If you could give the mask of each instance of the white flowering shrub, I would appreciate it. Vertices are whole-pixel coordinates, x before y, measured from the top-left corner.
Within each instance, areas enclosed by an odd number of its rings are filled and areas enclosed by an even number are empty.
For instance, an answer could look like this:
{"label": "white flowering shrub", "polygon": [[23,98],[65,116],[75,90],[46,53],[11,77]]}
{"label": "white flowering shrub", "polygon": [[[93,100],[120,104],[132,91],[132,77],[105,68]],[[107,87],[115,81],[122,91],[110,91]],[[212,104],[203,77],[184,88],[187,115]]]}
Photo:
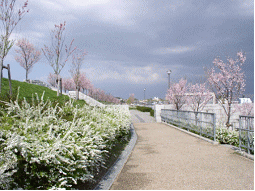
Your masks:
{"label": "white flowering shrub", "polygon": [[238,147],[239,145],[239,133],[236,131],[232,131],[225,128],[217,128],[216,131],[216,137],[217,141],[221,142],[220,143],[233,145]]}
{"label": "white flowering shrub", "polygon": [[100,167],[104,165],[108,151],[113,147],[116,139],[127,139],[129,133],[130,123],[130,112],[111,107],[101,108],[85,105],[80,108],[73,105],[72,101],[67,102],[63,108],[57,105],[53,107],[50,101],[43,102],[43,95],[39,100],[38,96],[30,104],[24,99],[21,104],[16,101],[10,103],[6,102],[7,108],[5,111],[1,110],[2,114],[0,118],[0,189],[47,189],[70,188],[79,181],[92,181],[95,174]]}

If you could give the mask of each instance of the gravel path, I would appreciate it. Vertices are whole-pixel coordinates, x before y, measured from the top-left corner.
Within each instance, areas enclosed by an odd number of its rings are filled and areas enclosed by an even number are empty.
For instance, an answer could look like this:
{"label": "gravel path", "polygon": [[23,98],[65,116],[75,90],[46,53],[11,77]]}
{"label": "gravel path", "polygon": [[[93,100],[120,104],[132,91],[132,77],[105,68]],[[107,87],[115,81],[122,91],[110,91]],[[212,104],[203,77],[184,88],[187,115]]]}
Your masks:
{"label": "gravel path", "polygon": [[141,112],[137,110],[130,110],[131,115],[132,123],[156,123],[156,121],[154,117],[150,116],[150,113],[148,112]]}
{"label": "gravel path", "polygon": [[158,189],[197,189],[216,189],[247,190],[254,189],[254,161],[243,157],[235,153],[232,149],[219,145],[213,145],[200,139],[194,137],[161,123],[155,123],[154,118],[149,116],[148,113],[143,113],[135,110],[131,110],[132,118],[138,138],[135,146],[127,162],[124,166],[121,172],[110,188],[115,190],[122,189],[120,190]]}

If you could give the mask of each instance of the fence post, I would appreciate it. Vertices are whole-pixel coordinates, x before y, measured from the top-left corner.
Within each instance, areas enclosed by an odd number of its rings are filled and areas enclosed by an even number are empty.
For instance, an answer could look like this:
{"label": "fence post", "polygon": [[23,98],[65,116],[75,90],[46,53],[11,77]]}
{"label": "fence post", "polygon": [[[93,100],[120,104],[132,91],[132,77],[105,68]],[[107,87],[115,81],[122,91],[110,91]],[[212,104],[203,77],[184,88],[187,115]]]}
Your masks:
{"label": "fence post", "polygon": [[179,111],[177,109],[177,114],[178,124],[180,128],[180,120],[179,115]]}
{"label": "fence post", "polygon": [[216,116],[214,112],[213,117],[213,131],[214,141],[216,141]]}
{"label": "fence post", "polygon": [[247,119],[247,146],[248,154],[250,154],[250,144],[249,135],[250,125],[249,120],[250,122],[249,118],[245,118]]}
{"label": "fence post", "polygon": [[239,148],[241,151],[241,116],[239,116]]}
{"label": "fence post", "polygon": [[200,137],[202,134],[202,129],[203,123],[202,121],[203,117],[202,119],[203,115],[200,115],[201,119],[199,119],[200,131]]}

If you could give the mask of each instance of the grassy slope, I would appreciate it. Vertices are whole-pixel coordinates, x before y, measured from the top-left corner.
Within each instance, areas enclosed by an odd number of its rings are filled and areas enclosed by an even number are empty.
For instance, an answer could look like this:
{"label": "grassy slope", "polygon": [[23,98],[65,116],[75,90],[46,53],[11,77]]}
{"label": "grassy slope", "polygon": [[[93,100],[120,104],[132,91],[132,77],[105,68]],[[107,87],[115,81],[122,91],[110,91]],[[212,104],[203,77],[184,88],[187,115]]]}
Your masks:
{"label": "grassy slope", "polygon": [[[10,99],[15,101],[18,93],[18,87],[20,87],[19,92],[19,99],[21,100],[25,99],[23,98],[25,97],[27,101],[31,101],[33,95],[35,99],[35,93],[37,93],[40,99],[43,94],[44,91],[44,100],[50,99],[53,102],[57,102],[61,104],[66,103],[64,102],[70,99],[68,96],[64,95],[58,97],[57,94],[57,92],[50,89],[46,87],[41,86],[18,81],[14,80],[12,80],[12,86],[13,96],[11,97],[9,93],[9,84],[8,79],[4,78],[3,77],[2,86],[2,90],[0,94],[0,100],[9,101]],[[78,100],[80,101],[76,102],[82,105],[86,102],[82,100]]]}

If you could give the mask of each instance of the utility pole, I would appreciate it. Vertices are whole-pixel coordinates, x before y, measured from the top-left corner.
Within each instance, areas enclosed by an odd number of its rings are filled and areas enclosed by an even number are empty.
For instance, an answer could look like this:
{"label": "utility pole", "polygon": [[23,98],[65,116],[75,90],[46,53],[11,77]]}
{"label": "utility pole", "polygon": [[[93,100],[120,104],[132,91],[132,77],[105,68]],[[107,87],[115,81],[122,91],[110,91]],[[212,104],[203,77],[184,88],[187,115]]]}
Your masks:
{"label": "utility pole", "polygon": [[170,89],[170,75],[172,71],[170,70],[167,71],[168,77],[168,89]]}

